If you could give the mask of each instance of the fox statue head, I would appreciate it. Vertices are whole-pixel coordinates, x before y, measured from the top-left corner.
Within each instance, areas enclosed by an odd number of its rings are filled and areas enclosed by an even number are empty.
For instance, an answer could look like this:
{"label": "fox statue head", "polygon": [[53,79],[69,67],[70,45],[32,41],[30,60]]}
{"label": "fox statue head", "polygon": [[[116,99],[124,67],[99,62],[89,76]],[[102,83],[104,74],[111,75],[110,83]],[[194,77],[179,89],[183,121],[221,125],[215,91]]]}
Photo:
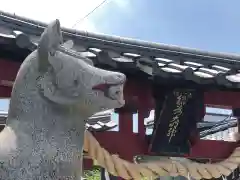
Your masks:
{"label": "fox statue head", "polygon": [[[59,21],[55,20],[54,22],[50,23],[42,34],[38,44],[38,48],[29,55],[27,57],[21,65],[14,83],[10,103],[6,127],[0,134],[0,159],[5,162],[14,158],[21,162],[17,168],[15,164],[9,165],[6,167],[12,175],[11,179],[32,179],[42,177],[49,177],[46,179],[55,179],[48,175],[54,173],[57,179],[61,176],[74,175],[77,171],[78,177],[81,176],[82,152],[86,120],[91,116],[96,113],[104,110],[122,107],[125,103],[123,96],[123,87],[126,80],[125,74],[104,70],[93,66],[92,61],[73,50],[73,41],[67,41],[64,44]],[[37,173],[30,167],[35,165],[41,170]],[[22,169],[29,173],[20,176]],[[10,169],[14,169],[14,173],[10,172]]]}
{"label": "fox statue head", "polygon": [[[88,112],[92,114],[102,110],[122,107],[124,105],[123,92],[123,87],[126,79],[125,75],[121,73],[104,70],[93,66],[92,61],[74,50],[72,50],[73,45],[72,41],[63,42],[63,40],[59,20],[55,20],[44,31],[40,39],[37,50],[27,57],[20,69],[17,77],[14,89],[19,90],[19,86],[18,83],[21,82],[20,87],[25,83],[25,88],[28,87],[33,91],[37,91],[41,96],[42,100],[61,106],[78,107],[79,111],[83,110],[82,114]],[[25,93],[27,94],[29,90],[25,89]],[[29,98],[32,94],[28,94]],[[22,77],[25,77],[23,81]]]}

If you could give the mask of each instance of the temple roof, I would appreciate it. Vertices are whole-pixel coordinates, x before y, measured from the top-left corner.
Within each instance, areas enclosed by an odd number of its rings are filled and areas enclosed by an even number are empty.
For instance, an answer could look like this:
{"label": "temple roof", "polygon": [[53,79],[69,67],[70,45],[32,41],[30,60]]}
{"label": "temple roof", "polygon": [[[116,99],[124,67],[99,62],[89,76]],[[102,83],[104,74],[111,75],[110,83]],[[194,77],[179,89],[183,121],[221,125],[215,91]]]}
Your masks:
{"label": "temple roof", "polygon": [[[112,117],[113,110],[107,110],[109,111],[105,111],[99,112],[95,114],[89,118],[86,124],[86,128],[90,131],[92,131],[97,132],[110,130],[116,127],[117,125],[117,123],[111,120],[111,115]],[[0,111],[0,126],[6,124],[6,120],[8,115],[7,111]]]}
{"label": "temple roof", "polygon": [[[62,28],[63,35],[65,40],[72,39],[75,43],[74,49],[84,56],[85,56],[93,60],[95,64],[114,70],[119,70],[125,73],[135,75],[143,74],[147,79],[152,76],[160,78],[162,83],[170,78],[175,82],[186,82],[186,80],[194,85],[206,85],[209,89],[209,85],[216,85],[220,88],[239,88],[240,76],[239,72],[240,68],[240,55],[235,54],[215,53],[176,46],[154,43],[131,39],[119,37],[74,30],[72,29]],[[38,38],[46,26],[46,24],[11,14],[0,12],[0,45],[1,51],[14,51],[20,62],[25,58],[22,57],[26,56],[37,47]]]}

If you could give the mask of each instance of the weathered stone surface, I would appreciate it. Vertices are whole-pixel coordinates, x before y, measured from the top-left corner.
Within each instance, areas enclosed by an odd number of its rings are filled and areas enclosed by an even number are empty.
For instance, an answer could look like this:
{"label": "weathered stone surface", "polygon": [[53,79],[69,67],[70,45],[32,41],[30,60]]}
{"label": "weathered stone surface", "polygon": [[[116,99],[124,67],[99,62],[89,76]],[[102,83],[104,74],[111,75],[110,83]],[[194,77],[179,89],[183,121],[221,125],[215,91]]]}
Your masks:
{"label": "weathered stone surface", "polygon": [[69,179],[73,180],[80,179],[81,175],[83,139],[85,128],[86,119],[97,112],[108,109],[119,108],[124,105],[123,92],[123,86],[126,78],[124,74],[115,72],[108,71],[94,67],[90,61],[76,52],[70,49],[69,43],[64,47],[59,21],[57,19],[47,27],[40,38],[38,48],[27,57],[21,66],[17,75],[13,88],[12,93],[6,126],[0,134],[0,179],[9,180],[39,180],[46,179],[50,180]]}

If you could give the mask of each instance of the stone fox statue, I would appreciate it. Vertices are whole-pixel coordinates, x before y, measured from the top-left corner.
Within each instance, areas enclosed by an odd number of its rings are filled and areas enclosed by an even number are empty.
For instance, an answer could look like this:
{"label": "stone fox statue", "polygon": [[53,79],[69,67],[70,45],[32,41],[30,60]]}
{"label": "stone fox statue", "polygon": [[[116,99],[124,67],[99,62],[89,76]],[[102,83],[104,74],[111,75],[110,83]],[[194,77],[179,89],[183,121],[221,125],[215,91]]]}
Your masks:
{"label": "stone fox statue", "polygon": [[85,126],[85,121],[90,116],[97,112],[102,110],[122,107],[125,103],[123,97],[123,88],[126,78],[124,74],[105,70],[94,67],[91,61],[71,49],[71,43],[63,43],[59,20],[54,20],[45,30],[41,36],[37,49],[28,56],[22,64],[17,75],[12,92],[6,127],[0,134],[0,180],[40,180],[44,179],[49,180],[72,180],[81,179],[82,154]]}

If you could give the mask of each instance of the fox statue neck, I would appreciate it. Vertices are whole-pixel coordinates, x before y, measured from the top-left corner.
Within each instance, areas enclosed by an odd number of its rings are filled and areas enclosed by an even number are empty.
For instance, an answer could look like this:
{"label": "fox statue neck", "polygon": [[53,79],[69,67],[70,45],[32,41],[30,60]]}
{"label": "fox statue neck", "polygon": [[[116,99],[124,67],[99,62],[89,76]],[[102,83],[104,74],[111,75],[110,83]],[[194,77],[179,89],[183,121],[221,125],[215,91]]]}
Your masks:
{"label": "fox statue neck", "polygon": [[[30,109],[29,113],[16,114],[10,110],[10,116],[11,120],[0,134],[0,159],[6,162],[13,157],[18,161],[10,165],[7,165],[18,171],[23,168],[30,173],[29,177],[33,178],[43,176],[49,179],[56,179],[45,175],[44,173],[50,174],[54,173],[56,177],[60,178],[68,176],[72,179],[78,179],[82,173],[82,154],[84,141],[85,121],[88,118],[85,116],[81,116],[80,113],[70,109],[62,109],[62,111],[57,111],[51,107],[47,107],[40,103]],[[38,173],[31,170],[36,165],[41,171]],[[12,179],[16,176],[13,174]],[[23,178],[27,178],[24,175]],[[47,170],[43,173],[42,171]]]}
{"label": "fox statue neck", "polygon": [[[68,138],[72,139],[67,142],[76,145],[80,151],[82,149],[83,139],[85,128],[85,123],[88,118],[91,114],[83,114],[77,107],[61,106],[52,104],[43,100],[36,95],[33,97],[26,97],[21,99],[21,101],[18,100],[13,96],[11,100],[8,119],[7,120],[7,126],[11,127],[14,132],[27,135],[32,137],[32,135],[36,134],[36,139],[41,133],[41,137],[46,139],[48,141],[54,141],[60,146],[65,146],[63,140],[63,139]],[[37,141],[34,137],[31,141]],[[33,102],[39,102],[34,104]],[[21,109],[18,108],[21,107]]]}
{"label": "fox statue neck", "polygon": [[[31,93],[25,93],[32,96],[24,96],[17,92],[13,92],[10,103],[9,114],[6,127],[0,134],[0,158],[4,161],[9,160],[9,157],[15,157],[18,162],[25,162],[20,166],[29,171],[27,164],[31,163],[31,166],[39,164],[40,170],[49,169],[49,175],[53,170],[57,177],[68,176],[72,178],[81,176],[82,160],[82,153],[84,141],[85,123],[91,113],[80,113],[82,112],[81,108],[75,107],[54,105],[42,99],[38,92],[33,90]],[[41,176],[37,173],[32,171],[30,177]],[[20,169],[18,165],[13,165],[17,172]],[[53,162],[57,164],[57,169],[54,169]],[[42,163],[43,162],[50,162],[50,164]]]}

